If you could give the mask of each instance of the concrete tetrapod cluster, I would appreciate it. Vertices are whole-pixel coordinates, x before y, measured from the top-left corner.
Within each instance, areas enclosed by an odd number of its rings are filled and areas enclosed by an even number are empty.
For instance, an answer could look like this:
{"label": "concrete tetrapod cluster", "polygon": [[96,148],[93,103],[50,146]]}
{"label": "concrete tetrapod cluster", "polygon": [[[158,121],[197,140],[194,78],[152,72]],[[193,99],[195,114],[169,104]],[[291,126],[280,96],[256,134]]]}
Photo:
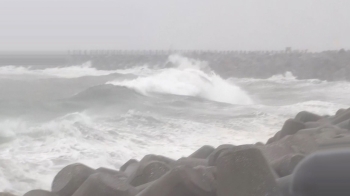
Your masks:
{"label": "concrete tetrapod cluster", "polygon": [[[288,119],[280,130],[264,144],[260,143],[236,146],[227,143],[216,148],[210,146],[204,146],[188,156],[175,160],[159,155],[147,155],[140,160],[131,159],[120,167],[119,171],[106,168],[94,169],[79,163],[69,165],[63,168],[54,178],[51,190],[32,190],[24,194],[24,196],[321,196],[325,195],[336,196],[350,195],[350,109],[340,109],[334,116],[321,116],[305,111],[298,113],[294,119]],[[8,193],[0,193],[0,196],[12,196]]]}

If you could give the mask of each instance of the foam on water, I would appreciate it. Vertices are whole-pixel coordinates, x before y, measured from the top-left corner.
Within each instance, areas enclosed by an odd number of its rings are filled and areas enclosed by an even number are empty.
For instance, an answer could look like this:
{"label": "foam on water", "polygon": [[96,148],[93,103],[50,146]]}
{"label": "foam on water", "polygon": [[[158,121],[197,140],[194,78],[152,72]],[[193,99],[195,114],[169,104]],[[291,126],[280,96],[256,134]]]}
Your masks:
{"label": "foam on water", "polygon": [[110,84],[132,88],[146,95],[150,93],[159,93],[179,95],[199,97],[214,101],[235,104],[252,104],[252,101],[248,95],[241,89],[237,86],[221,78],[220,76],[209,70],[205,70],[206,66],[200,62],[188,59],[177,55],[169,56],[169,61],[178,66],[174,68],[167,68],[156,70],[152,73],[146,76],[141,76],[135,79],[119,81],[119,80],[109,82],[106,84]]}
{"label": "foam on water", "polygon": [[91,62],[87,62],[80,65],[71,66],[67,67],[60,67],[41,69],[32,69],[31,67],[15,66],[6,66],[0,67],[0,77],[4,78],[16,76],[22,76],[20,77],[27,76],[45,78],[55,77],[62,78],[76,78],[86,76],[100,76],[109,75],[115,73],[130,73],[138,71],[141,72],[142,68],[133,69],[125,70],[99,70],[91,66]]}
{"label": "foam on water", "polygon": [[[190,154],[200,146],[208,144],[214,146],[227,143],[239,145],[240,144],[254,143],[259,141],[264,142],[279,130],[285,120],[302,110],[307,110],[321,114],[331,114],[344,105],[317,101],[311,101],[283,106],[277,106],[254,105],[244,106],[239,110],[226,109],[232,111],[232,116],[228,118],[209,121],[194,121],[190,119],[178,118],[169,118],[160,113],[144,113],[131,110],[120,117],[93,116],[86,113],[72,113],[42,124],[32,124],[18,120],[8,120],[0,122],[0,131],[3,137],[10,137],[12,140],[4,141],[0,146],[0,190],[21,194],[31,189],[49,189],[53,178],[61,168],[70,163],[79,162],[95,168],[102,167],[117,168],[129,159],[134,158],[139,159],[149,153],[166,155],[175,159]],[[250,110],[247,114],[243,112]]]}
{"label": "foam on water", "polygon": [[[203,145],[217,146],[225,143],[238,145],[265,141],[279,130],[286,119],[294,117],[298,112],[305,110],[324,115],[333,114],[340,108],[349,108],[350,82],[328,82],[313,80],[298,80],[290,74],[276,76],[266,79],[224,79],[212,72],[206,63],[182,57],[177,55],[169,56],[169,61],[172,67],[154,68],[144,66],[118,70],[104,71],[93,68],[89,64],[62,68],[52,68],[37,70],[21,67],[0,67],[0,76],[27,76],[72,78],[90,75],[91,76],[108,75],[112,73],[133,74],[139,78],[121,81],[117,79],[108,83],[120,86],[127,87],[125,92],[112,85],[93,86],[85,87],[74,102],[88,102],[87,97],[92,99],[97,107],[103,107],[107,104],[121,105],[127,109],[120,112],[113,111],[107,116],[102,110],[71,112],[55,119],[37,123],[25,121],[20,117],[12,119],[0,119],[0,191],[9,191],[21,196],[30,189],[50,189],[52,180],[59,170],[68,164],[79,162],[94,168],[105,167],[116,169],[126,161],[132,158],[140,159],[147,154],[162,154],[176,159],[190,154]],[[184,104],[162,105],[178,100],[181,95],[199,97],[217,102],[202,101],[195,99],[180,99]],[[135,93],[140,99],[131,99],[127,88],[132,88],[148,96],[146,102],[144,96]],[[132,107],[122,101],[126,99],[136,105],[146,104],[144,108]],[[162,96],[152,97],[153,93],[174,94],[179,96]],[[32,103],[30,109],[38,110]],[[99,97],[113,99],[110,102]],[[223,104],[215,102],[235,103],[233,104]],[[254,102],[249,98],[254,96]],[[33,89],[34,93],[40,89]]]}
{"label": "foam on water", "polygon": [[[100,167],[117,168],[127,160],[133,158],[139,159],[143,156],[150,153],[161,154],[166,154],[170,157],[177,158],[189,154],[201,146],[207,144],[217,146],[223,143],[231,143],[240,144],[266,140],[267,136],[271,134],[271,130],[266,127],[260,133],[245,131],[247,125],[236,120],[226,123],[237,128],[227,127],[181,119],[176,119],[164,117],[160,114],[141,113],[136,111],[130,111],[123,116],[116,118],[96,118],[84,113],[73,113],[43,124],[34,125],[24,122],[17,121],[0,123],[1,130],[11,130],[16,136],[11,142],[3,143],[0,148],[0,190],[22,194],[28,190],[38,188],[49,189],[53,178],[60,169],[68,164],[76,162],[83,163],[95,168]],[[251,129],[258,129],[265,125],[259,119],[247,126]]]}
{"label": "foam on water", "polygon": [[287,72],[283,74],[277,74],[270,77],[266,79],[248,78],[229,78],[229,81],[235,82],[238,81],[241,83],[246,83],[263,82],[267,82],[281,84],[301,83],[305,82],[310,83],[327,83],[327,81],[323,81],[318,79],[306,79],[300,80],[302,79],[297,79],[297,77],[292,74],[294,73],[287,71],[289,72]]}

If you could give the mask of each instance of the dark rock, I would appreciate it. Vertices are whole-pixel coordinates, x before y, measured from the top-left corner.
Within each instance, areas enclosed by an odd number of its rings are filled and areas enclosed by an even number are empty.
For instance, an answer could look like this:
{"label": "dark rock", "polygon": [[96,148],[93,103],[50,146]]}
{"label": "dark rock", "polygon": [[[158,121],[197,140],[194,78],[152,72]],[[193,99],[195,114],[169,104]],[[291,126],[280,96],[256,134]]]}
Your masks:
{"label": "dark rock", "polygon": [[346,112],[347,109],[340,109],[336,112],[335,116],[339,116],[343,114],[345,112]]}
{"label": "dark rock", "polygon": [[331,123],[328,122],[306,122],[305,125],[305,129],[315,128],[329,124]]}
{"label": "dark rock", "polygon": [[295,120],[306,123],[307,122],[314,122],[320,120],[322,117],[316,114],[309,112],[305,111],[301,111],[303,112],[300,112],[296,115]]}
{"label": "dark rock", "polygon": [[100,173],[107,173],[112,175],[116,175],[120,174],[120,172],[116,170],[111,169],[109,168],[101,167],[97,169],[96,168],[95,172]]}
{"label": "dark rock", "polygon": [[281,132],[280,134],[280,131],[279,131],[277,132],[276,132],[274,136],[268,139],[269,140],[265,143],[268,144],[269,144],[279,140]]}
{"label": "dark rock", "polygon": [[215,164],[217,164],[217,160],[222,156],[225,156],[227,154],[232,154],[230,153],[238,151],[240,150],[249,149],[257,147],[258,148],[263,146],[259,146],[248,144],[244,145],[242,145],[231,147],[233,148],[226,149],[222,151],[221,152],[217,158],[215,163],[214,166],[218,166]]}
{"label": "dark rock", "polygon": [[72,196],[131,196],[134,192],[133,188],[124,181],[119,179],[118,177],[102,173],[95,173],[90,176],[79,188]]}
{"label": "dark rock", "polygon": [[[260,149],[261,149],[264,155],[267,159],[269,163],[271,163],[285,156],[285,155],[294,154],[299,154],[306,155],[315,152],[318,148],[318,142],[316,139],[316,135],[306,134],[301,134],[301,132],[298,132],[298,133],[294,135],[290,135],[283,138],[282,139],[264,146],[255,146]],[[305,130],[300,130],[303,131]]]}
{"label": "dark rock", "polygon": [[291,187],[293,176],[291,175],[289,175],[284,177],[276,179],[279,189],[283,196],[295,196],[293,195],[292,195],[291,191]]}
{"label": "dark rock", "polygon": [[[153,168],[152,170],[153,170],[157,169],[153,167],[157,167],[161,170],[159,170],[160,173],[156,172],[158,174],[153,176],[157,178],[161,177],[159,175],[169,170],[168,165],[172,164],[175,161],[171,159],[163,156],[155,155],[146,155],[146,156],[142,158],[140,162],[136,164],[135,163],[129,164],[128,168],[125,172],[128,176],[127,182],[130,183],[135,186],[142,185],[138,183],[146,183],[150,181],[142,182],[138,179],[146,174],[143,173],[146,172],[147,174],[148,169]],[[143,171],[147,166],[147,171]],[[130,166],[132,168],[129,170]],[[157,163],[152,163],[152,162],[156,162]],[[154,178],[151,179],[155,180]]]}
{"label": "dark rock", "polygon": [[335,136],[335,137],[322,140],[319,144],[319,150],[335,149],[344,148],[350,148],[350,136],[349,134],[345,135],[341,135],[342,134]]}
{"label": "dark rock", "polygon": [[313,154],[305,158],[297,167],[293,173],[293,177],[291,189],[293,195],[302,195],[313,196],[324,195],[341,196],[350,195],[350,177],[349,173],[350,169],[350,149],[343,149],[341,150],[336,150],[320,151]]}
{"label": "dark rock", "polygon": [[123,172],[107,168],[101,167],[95,170],[96,173],[103,173],[111,175],[116,176],[120,179],[122,179],[126,180],[128,176]]}
{"label": "dark rock", "polygon": [[186,157],[182,158],[181,158],[175,162],[171,165],[172,168],[180,166],[187,166],[191,167],[202,166],[208,166],[208,160],[204,159],[188,158],[184,158]]}
{"label": "dark rock", "polygon": [[16,196],[12,194],[7,192],[0,192],[0,196]]}
{"label": "dark rock", "polygon": [[278,140],[283,138],[284,137],[288,135],[293,135],[299,131],[300,130],[304,129],[305,127],[304,123],[301,122],[297,120],[292,119],[288,119],[284,124],[280,132],[279,138],[277,138]]}
{"label": "dark rock", "polygon": [[121,166],[119,170],[123,172],[127,170],[126,169],[130,166],[129,165],[133,164],[138,163],[138,161],[134,159],[130,159],[130,160],[125,163],[125,164]]}
{"label": "dark rock", "polygon": [[138,194],[137,196],[215,196],[216,185],[212,168],[205,169],[201,167],[195,168],[197,169],[184,166],[180,166],[173,169],[159,179],[155,181],[149,186]]}
{"label": "dark rock", "polygon": [[190,158],[205,159],[215,150],[215,148],[211,146],[206,145],[204,146],[203,146],[196,151],[188,157]]}
{"label": "dark rock", "polygon": [[266,144],[269,144],[274,142],[274,137],[269,138],[266,142]]}
{"label": "dark rock", "polygon": [[125,164],[120,167],[120,171],[125,173],[125,175],[130,176],[134,174],[137,170],[140,164],[137,160],[133,159],[130,160],[125,163]]}
{"label": "dark rock", "polygon": [[250,148],[241,150],[228,152],[218,158],[217,163],[217,196],[227,196],[231,195],[240,196],[275,196],[280,195],[278,186],[276,182],[274,173],[267,162],[267,161],[260,150],[256,148]]}
{"label": "dark rock", "polygon": [[79,163],[75,163],[77,164],[72,164],[65,167],[56,175],[53,181],[52,186],[52,192],[57,194],[60,196],[71,196],[89,176],[95,172],[95,170],[89,167]]}
{"label": "dark rock", "polygon": [[208,156],[207,160],[208,158],[208,165],[210,166],[214,166],[217,158],[220,154],[221,152],[225,150],[230,149],[233,147],[234,147],[234,145],[228,144],[224,144],[219,146]]}
{"label": "dark rock", "polygon": [[175,160],[169,158],[164,156],[159,155],[155,155],[151,154],[149,155],[147,155],[142,158],[140,162],[141,163],[146,163],[154,161],[157,161],[162,162],[166,164],[170,164],[174,162]]}
{"label": "dark rock", "polygon": [[59,196],[56,194],[45,190],[41,190],[37,189],[39,190],[32,190],[24,194],[24,196]]}
{"label": "dark rock", "polygon": [[336,126],[338,126],[340,128],[350,130],[350,119],[348,120],[346,120],[340,123],[336,124]]}
{"label": "dark rock", "polygon": [[321,142],[324,140],[332,138],[336,138],[338,135],[345,134],[349,134],[348,130],[337,127],[339,126],[329,125],[325,125],[320,127],[307,129],[300,130],[297,135],[303,136],[306,137],[310,137],[317,142]]}
{"label": "dark rock", "polygon": [[294,169],[297,165],[305,156],[300,154],[288,154],[281,158],[272,162],[271,164],[273,169],[274,169],[279,176],[279,177],[283,177],[292,174],[292,173]]}
{"label": "dark rock", "polygon": [[180,168],[174,168],[166,174],[162,176],[162,177],[155,181],[149,186],[136,195],[139,196],[188,196],[193,196],[193,195],[186,187],[182,185],[182,179],[181,175],[182,171]]}
{"label": "dark rock", "polygon": [[193,195],[204,196],[215,196],[216,194],[217,187],[216,174],[217,171],[215,167],[196,166],[198,167],[193,168],[185,167],[184,170],[185,172],[183,176],[183,180],[185,185],[191,192],[196,193]]}
{"label": "dark rock", "polygon": [[170,167],[166,164],[162,162],[157,161],[153,161],[146,164],[142,168],[140,167],[138,171],[133,178],[129,180],[130,184],[134,186],[138,186],[156,180],[162,176],[170,170]]}
{"label": "dark rock", "polygon": [[[322,145],[325,147],[325,144],[328,143],[333,144],[339,138],[344,137],[344,135],[348,135],[350,131],[331,125],[323,125],[325,126],[315,128],[307,129],[300,130],[299,132],[292,137],[288,144],[286,143],[284,144],[280,143],[280,147],[282,148],[287,145],[288,146],[292,145],[293,149],[294,149],[294,153],[297,153],[307,155],[316,151],[320,149]],[[285,155],[287,154],[286,152]]]}
{"label": "dark rock", "polygon": [[350,119],[350,109],[348,109],[342,113],[338,116],[336,116],[332,119],[330,120],[333,125],[338,124],[342,122]]}
{"label": "dark rock", "polygon": [[152,181],[147,183],[146,183],[136,187],[134,187],[134,191],[135,191],[134,195],[136,195],[141,192],[145,189],[150,186],[155,182],[157,181]]}

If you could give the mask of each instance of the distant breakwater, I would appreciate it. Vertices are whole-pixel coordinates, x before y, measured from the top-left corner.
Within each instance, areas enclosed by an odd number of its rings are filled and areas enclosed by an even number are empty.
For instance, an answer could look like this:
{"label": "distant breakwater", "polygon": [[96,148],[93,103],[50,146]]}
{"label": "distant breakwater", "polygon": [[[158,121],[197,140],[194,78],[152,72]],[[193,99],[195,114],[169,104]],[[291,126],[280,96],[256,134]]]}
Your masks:
{"label": "distant breakwater", "polygon": [[51,67],[77,65],[90,61],[92,66],[108,70],[123,68],[141,65],[165,65],[170,54],[179,54],[186,57],[207,62],[211,69],[225,78],[231,77],[246,78],[267,78],[277,74],[283,74],[289,71],[299,79],[318,79],[331,81],[350,80],[350,50],[338,50],[318,52],[316,53],[305,51],[299,51],[287,49],[279,51],[180,51],[171,50],[159,51],[141,51],[111,50],[82,50],[59,52],[14,52],[0,52],[0,66],[12,65],[17,66],[31,66],[37,69]]}

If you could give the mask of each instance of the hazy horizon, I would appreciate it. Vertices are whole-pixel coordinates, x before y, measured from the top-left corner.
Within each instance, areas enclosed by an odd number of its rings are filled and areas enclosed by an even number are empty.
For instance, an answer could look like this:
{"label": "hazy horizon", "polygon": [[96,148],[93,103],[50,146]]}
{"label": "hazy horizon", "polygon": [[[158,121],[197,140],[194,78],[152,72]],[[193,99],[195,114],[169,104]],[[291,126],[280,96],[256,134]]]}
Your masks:
{"label": "hazy horizon", "polygon": [[189,2],[182,0],[171,0],[167,1],[155,0],[144,1],[96,0],[83,1],[79,0],[45,0],[11,1],[1,0],[0,13],[0,51],[53,50],[71,50],[75,49],[92,50],[97,49],[150,50],[273,50],[283,50],[286,46],[295,49],[315,51],[345,49],[350,48],[350,24],[347,20],[350,16],[348,9],[350,5],[350,1],[342,0],[335,1],[323,0],[297,0],[293,1],[269,0],[264,1],[252,0],[240,1],[218,0],[193,0]]}

